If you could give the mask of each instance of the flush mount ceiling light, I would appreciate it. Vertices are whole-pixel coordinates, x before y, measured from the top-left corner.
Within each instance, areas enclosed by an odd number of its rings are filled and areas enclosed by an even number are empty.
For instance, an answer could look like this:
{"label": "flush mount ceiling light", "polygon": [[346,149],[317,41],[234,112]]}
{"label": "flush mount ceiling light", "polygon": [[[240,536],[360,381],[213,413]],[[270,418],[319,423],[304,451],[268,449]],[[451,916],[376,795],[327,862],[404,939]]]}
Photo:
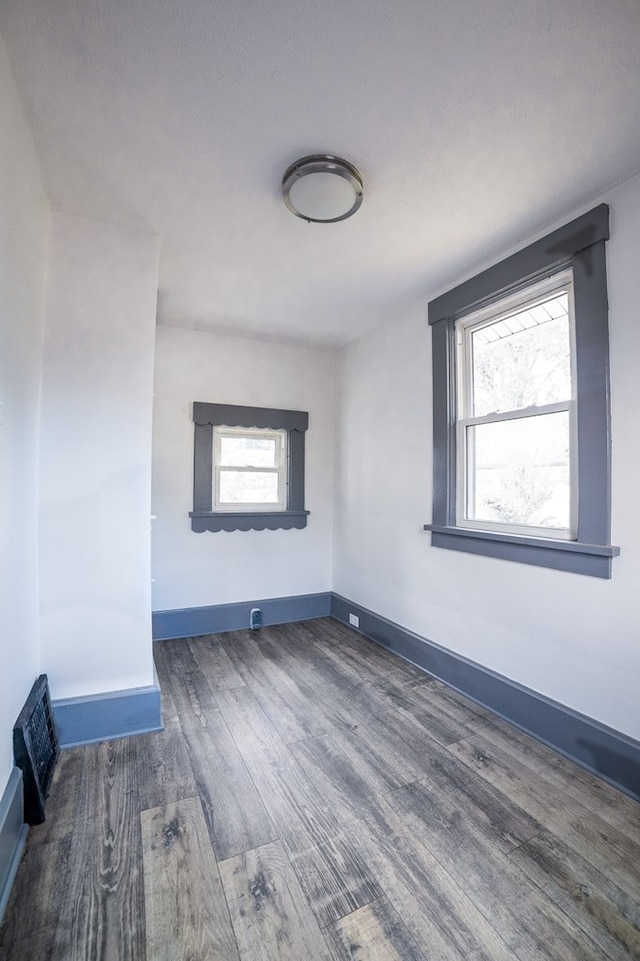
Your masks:
{"label": "flush mount ceiling light", "polygon": [[335,223],[346,219],[353,215],[361,205],[363,197],[363,185],[361,175],[355,166],[345,160],[329,155],[311,155],[296,161],[285,172],[282,182],[282,192],[284,201],[288,209],[298,217],[310,222],[323,223]]}

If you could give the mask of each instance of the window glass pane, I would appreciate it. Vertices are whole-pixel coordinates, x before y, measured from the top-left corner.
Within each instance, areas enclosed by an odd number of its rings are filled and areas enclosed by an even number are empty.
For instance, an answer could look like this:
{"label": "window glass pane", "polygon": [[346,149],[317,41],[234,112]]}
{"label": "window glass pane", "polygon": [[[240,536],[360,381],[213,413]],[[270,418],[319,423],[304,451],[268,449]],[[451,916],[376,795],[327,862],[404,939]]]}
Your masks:
{"label": "window glass pane", "polygon": [[227,470],[221,470],[219,474],[219,503],[224,504],[278,504],[279,500],[278,487],[278,473],[267,471],[256,472]]}
{"label": "window glass pane", "polygon": [[220,464],[225,466],[246,467],[273,467],[277,465],[277,448],[278,440],[273,437],[247,437],[222,434],[220,438]]}
{"label": "window glass pane", "polygon": [[570,329],[568,311],[568,295],[562,291],[542,303],[471,331],[472,416],[482,416],[494,412],[514,410],[566,400],[571,397]]}
{"label": "window glass pane", "polygon": [[508,524],[568,529],[570,525],[569,418],[568,412],[555,413],[467,427],[467,519]]}

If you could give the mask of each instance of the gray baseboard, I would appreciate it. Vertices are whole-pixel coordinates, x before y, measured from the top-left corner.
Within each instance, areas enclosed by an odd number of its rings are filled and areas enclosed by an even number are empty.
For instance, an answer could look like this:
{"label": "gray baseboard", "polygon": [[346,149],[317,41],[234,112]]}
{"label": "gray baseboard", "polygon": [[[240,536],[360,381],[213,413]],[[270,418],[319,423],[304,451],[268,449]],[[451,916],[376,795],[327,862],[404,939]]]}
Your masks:
{"label": "gray baseboard", "polygon": [[249,628],[250,609],[258,607],[262,612],[262,622],[264,626],[329,616],[331,612],[331,592],[254,600],[244,602],[152,612],[152,632],[154,640],[161,640],[237,630]]}
{"label": "gray baseboard", "polygon": [[14,766],[0,801],[0,923],[4,914],[26,840],[28,828],[23,819],[23,785],[22,772]]}
{"label": "gray baseboard", "polygon": [[64,748],[156,731],[163,729],[161,714],[161,693],[158,684],[150,686],[81,697],[53,700],[52,705],[60,746]]}
{"label": "gray baseboard", "polygon": [[347,625],[349,612],[359,616],[359,630],[362,634],[440,679],[455,689],[610,783],[636,800],[640,800],[640,743],[621,733],[446,649],[334,593],[332,597],[331,615]]}

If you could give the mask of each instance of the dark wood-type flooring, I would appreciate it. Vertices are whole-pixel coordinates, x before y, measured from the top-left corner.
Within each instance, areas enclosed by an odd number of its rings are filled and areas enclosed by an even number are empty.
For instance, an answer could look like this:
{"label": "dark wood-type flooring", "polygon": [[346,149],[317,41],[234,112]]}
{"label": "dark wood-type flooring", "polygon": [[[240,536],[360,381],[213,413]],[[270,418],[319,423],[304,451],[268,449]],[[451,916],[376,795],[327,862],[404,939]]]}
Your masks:
{"label": "dark wood-type flooring", "polygon": [[155,656],[163,692],[164,732],[65,751],[60,758],[44,824],[32,829],[0,933],[0,957],[6,961],[383,961],[611,961],[640,957],[640,805],[424,674],[331,619],[322,620],[155,644]]}

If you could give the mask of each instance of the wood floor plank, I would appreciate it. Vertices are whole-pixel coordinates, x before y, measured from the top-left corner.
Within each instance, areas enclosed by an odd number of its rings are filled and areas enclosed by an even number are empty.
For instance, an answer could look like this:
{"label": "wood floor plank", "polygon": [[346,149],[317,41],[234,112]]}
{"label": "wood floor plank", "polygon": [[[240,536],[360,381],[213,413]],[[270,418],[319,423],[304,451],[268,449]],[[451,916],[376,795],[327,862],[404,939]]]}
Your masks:
{"label": "wood floor plank", "polygon": [[178,720],[179,716],[177,707],[169,686],[168,682],[164,682],[160,679],[161,701],[161,716],[164,723],[171,720]]}
{"label": "wood floor plank", "polygon": [[139,788],[139,802],[140,810],[152,808],[188,797],[196,796],[198,792],[182,730],[178,720],[167,718],[164,722],[164,731],[142,735],[135,739],[136,763]]}
{"label": "wood floor plank", "polygon": [[191,672],[171,672],[165,682],[176,707],[178,718],[197,716],[211,709],[216,707],[214,696],[202,672],[197,668]]}
{"label": "wood floor plank", "polygon": [[65,961],[125,961],[146,961],[142,856],[139,817],[139,797],[134,739],[122,739],[89,746],[77,821],[71,834],[64,895],[57,902],[57,929],[69,932],[68,953],[62,956]]}
{"label": "wood floor plank", "polygon": [[[65,961],[70,957],[71,947],[70,933],[57,928],[50,929],[9,944],[0,956],[3,961],[25,961],[25,959],[41,961]],[[3,944],[0,940],[0,949]]]}
{"label": "wood floor plank", "polygon": [[481,733],[484,738],[503,750],[517,754],[517,759],[538,777],[558,787],[612,826],[619,830],[636,843],[640,845],[640,804],[569,759],[564,757],[525,733],[520,731],[498,718],[493,718],[492,723],[483,727]]}
{"label": "wood floor plank", "polygon": [[317,666],[325,677],[333,676],[339,687],[349,686],[356,688],[375,688],[381,684],[401,688],[416,676],[414,667],[398,658],[390,658],[383,648],[345,629],[343,635],[340,624],[334,629],[323,619],[305,623],[301,636],[304,640],[306,660]]}
{"label": "wood floor plank", "polygon": [[[234,668],[244,682],[245,686],[250,686],[252,674],[252,660],[250,653],[257,649],[260,654],[262,647],[262,640],[268,636],[271,630],[278,632],[276,628],[265,627],[257,631],[245,630],[228,631],[219,636],[220,642],[230,659]],[[253,646],[258,640],[259,648]]]}
{"label": "wood floor plank", "polygon": [[289,858],[319,924],[323,928],[376,899],[382,897],[384,893],[357,845],[353,843],[350,833],[346,831],[326,843],[297,854],[290,854]]}
{"label": "wood floor plank", "polygon": [[215,701],[227,723],[240,750],[249,749],[257,740],[268,755],[289,757],[288,748],[276,728],[258,703],[248,686],[244,688],[216,692]]}
{"label": "wood floor plank", "polygon": [[208,685],[212,691],[244,686],[244,681],[234,666],[222,642],[214,634],[188,638],[188,644],[194,659],[199,668],[206,677]]}
{"label": "wood floor plank", "polygon": [[154,657],[164,698],[168,701],[169,709],[178,717],[185,715],[198,714],[215,706],[212,691],[205,674],[200,668],[189,645],[189,638],[155,642],[154,647]]}
{"label": "wood floor plank", "polygon": [[254,696],[284,741],[290,743],[326,733],[328,726],[326,720],[298,687],[290,675],[281,665],[265,655],[265,645],[261,642],[262,632],[237,632],[233,639],[225,643],[230,659],[251,690]]}
{"label": "wood floor plank", "polygon": [[384,768],[384,760],[374,754],[367,742],[359,741],[347,732],[342,736],[316,738],[290,745],[289,748],[304,774],[319,796],[325,799],[339,816],[340,823],[344,825],[351,820],[360,818],[375,801],[378,795],[383,796],[390,792],[389,784],[380,773]]}
{"label": "wood floor plank", "polygon": [[362,635],[359,631],[329,617],[305,623],[311,634],[324,646],[333,649],[339,646],[344,650],[351,650],[361,663],[372,666],[372,670],[379,672],[383,679],[393,677],[404,684],[411,683],[428,675],[420,668],[399,656],[391,654],[387,649]]}
{"label": "wood floor plank", "polygon": [[567,845],[544,830],[541,836],[535,837],[510,854],[510,858],[529,877],[593,940],[597,943],[612,961],[625,961],[630,958],[640,958],[640,904],[626,892],[620,889]]}
{"label": "wood floor plank", "polygon": [[322,782],[320,778],[331,781],[336,789],[351,803],[358,812],[371,803],[377,794],[386,794],[390,790],[388,782],[371,774],[371,766],[364,762],[356,751],[344,750],[344,739],[341,746],[336,737],[325,735],[289,745],[289,749],[307,775],[319,786]]}
{"label": "wood floor plank", "polygon": [[431,764],[428,776],[414,783],[422,790],[441,793],[466,817],[473,822],[475,831],[482,834],[504,853],[510,852],[541,831],[541,824],[506,795],[480,777],[471,773],[466,765],[454,758],[444,760],[434,759]]}
{"label": "wood floor plank", "polygon": [[281,842],[274,842],[220,863],[220,871],[242,961],[331,961],[331,956],[322,933],[301,889]]}
{"label": "wood floor plank", "polygon": [[[332,726],[357,753],[369,756],[371,766],[390,788],[410,783],[423,772],[423,754],[427,747],[421,742],[418,754],[412,751],[403,736],[407,734],[406,726],[399,731],[397,720],[385,713],[380,705],[375,704],[370,687],[342,674],[330,660],[314,661],[305,646],[303,653],[286,658],[287,667],[310,702],[320,705],[323,713]],[[416,740],[422,741],[424,732],[411,731]]]}
{"label": "wood floor plank", "polygon": [[347,726],[335,723],[332,739],[354,767],[362,771],[366,779],[373,785],[376,796],[383,796],[395,789],[413,782],[423,769],[416,771],[414,766],[407,764],[400,753],[377,736],[378,732],[370,733],[365,724],[361,735],[358,726],[353,729]]}
{"label": "wood floor plank", "polygon": [[216,692],[216,699],[255,784],[259,785],[261,797],[272,822],[291,851],[300,851],[327,841],[338,834],[345,822],[351,819],[352,811],[336,793],[329,799],[319,796],[251,694],[245,688]]}
{"label": "wood floor plank", "polygon": [[[70,951],[68,932],[63,944],[55,951],[55,937],[60,902],[64,897],[68,884],[71,838],[69,833],[66,838],[56,841],[28,843],[19,868],[0,929],[0,957],[5,961],[18,961],[37,956],[28,954],[24,942],[30,938],[37,938],[40,944],[46,947],[49,954],[57,959],[66,957]],[[41,896],[33,897],[35,891],[41,892]],[[25,905],[29,906],[27,915]],[[63,947],[67,954],[61,953]]]}
{"label": "wood floor plank", "polygon": [[[62,793],[62,820],[58,825],[53,806],[48,805],[49,840],[41,841],[33,831],[16,882],[16,897],[27,905],[27,916],[8,913],[3,930],[7,939],[7,953],[21,932],[37,937],[40,944],[46,946],[46,957],[59,961],[78,961],[89,957],[98,961],[113,961],[125,958],[140,961],[145,960],[144,909],[141,866],[141,844],[138,820],[139,790],[134,739],[121,739],[74,750],[70,766],[63,755],[61,772],[70,767],[75,773],[70,782],[77,792],[75,803],[71,804],[66,788]],[[78,751],[82,754],[83,765],[77,765]],[[34,900],[33,891],[42,892]],[[55,794],[48,799],[55,804]]]}
{"label": "wood floor plank", "polygon": [[[431,756],[434,748],[433,742],[449,743],[469,734],[483,716],[481,709],[458,707],[454,697],[450,713],[443,712],[442,719],[412,692],[416,677],[424,678],[422,672],[358,636],[340,624],[336,628],[359,652],[359,658],[346,665],[339,655],[342,647],[325,643],[325,660],[309,663],[306,656],[300,668],[302,675],[313,679],[316,696],[334,724],[341,730],[362,731],[367,740],[382,748],[387,747],[385,770],[388,786],[392,788],[409,783],[424,772],[425,756]],[[328,630],[323,620],[306,625],[306,637],[322,652],[322,632]],[[375,648],[375,658],[386,666],[384,683],[368,665],[368,648]],[[402,686],[384,687],[397,661],[401,666]],[[438,694],[436,698],[439,706],[441,700],[447,701]]]}
{"label": "wood floor plank", "polygon": [[45,820],[42,824],[33,826],[29,833],[29,844],[32,845],[53,841],[61,840],[70,834],[78,818],[86,776],[85,768],[89,760],[89,753],[98,754],[98,748],[94,745],[89,749],[81,747],[64,750],[60,754],[54,773],[45,811]]}
{"label": "wood floor plank", "polygon": [[440,760],[444,763],[450,756],[445,746],[434,739],[419,717],[407,710],[394,710],[384,701],[366,695],[361,701],[352,697],[359,724],[347,730],[336,723],[341,735],[354,741],[353,734],[361,742],[366,740],[368,747],[381,756],[387,772],[395,777],[396,785],[404,786],[423,776],[428,775],[433,760]]}
{"label": "wood floor plank", "polygon": [[[397,657],[389,658],[387,651],[379,645],[365,639],[346,628],[333,630],[331,624],[321,620],[317,622],[309,622],[307,632],[310,643],[314,643],[323,655],[333,662],[336,668],[347,677],[359,678],[363,682],[374,687],[392,684],[400,688],[420,677],[423,673],[413,665]],[[326,636],[331,637],[331,643],[327,643]]]}
{"label": "wood floor plank", "polygon": [[353,715],[350,703],[364,685],[362,677],[356,678],[339,670],[327,655],[305,639],[305,648],[291,646],[291,638],[296,636],[283,633],[280,639],[264,631],[261,646],[265,656],[290,676],[295,682],[307,701],[316,704],[328,720],[333,720],[336,711],[345,723],[350,723]]}
{"label": "wood floor plank", "polygon": [[166,653],[163,646],[167,642],[154,642],[153,647],[153,656],[161,692],[161,711],[163,722],[167,720],[174,720],[178,718],[178,710],[170,690],[169,677],[171,672],[169,659]]}
{"label": "wood floor plank", "polygon": [[190,798],[141,813],[148,956],[153,961],[238,961],[239,956],[221,883],[199,800]]}
{"label": "wood floor plank", "polygon": [[[285,670],[305,689],[319,681],[323,686],[332,687],[340,691],[349,691],[353,693],[366,686],[367,671],[359,673],[351,666],[340,662],[331,656],[329,644],[319,643],[317,629],[310,628],[308,622],[297,637],[297,632],[291,629],[294,625],[284,625],[277,634],[265,632],[261,644],[266,656]],[[322,707],[322,697],[316,700]]]}
{"label": "wood floor plank", "polygon": [[475,824],[463,816],[457,806],[445,796],[422,783],[399,789],[393,796],[393,803],[401,817],[416,837],[422,839],[449,873],[455,873],[464,878],[466,892],[515,955],[524,961],[533,957],[553,961],[574,961],[578,956],[584,961],[606,961],[607,956],[592,940],[583,935],[563,912],[545,895],[485,836],[475,830]]}
{"label": "wood floor plank", "polygon": [[443,718],[447,719],[449,723],[454,723],[472,731],[478,730],[482,722],[494,719],[495,715],[486,709],[460,694],[452,688],[437,679],[433,678],[409,686],[407,690],[410,695],[430,709],[437,712],[441,712]]}
{"label": "wood floor plank", "polygon": [[361,908],[330,927],[326,933],[330,937],[336,957],[340,961],[403,961],[430,961],[432,955],[423,953],[415,942],[395,910],[387,901],[381,900]]}
{"label": "wood floor plank", "polygon": [[218,708],[196,716],[183,718],[182,727],[206,821],[213,849],[218,860],[222,860],[273,840],[278,836],[240,753]]}
{"label": "wood floor plank", "polygon": [[153,642],[154,657],[159,675],[164,679],[168,679],[175,674],[192,674],[199,669],[188,643],[189,638],[180,638]]}
{"label": "wood floor plank", "polygon": [[465,879],[446,871],[424,841],[411,832],[396,810],[392,801],[380,800],[375,810],[366,819],[348,828],[353,841],[366,855],[386,895],[418,943],[428,947],[430,961],[512,961],[513,953],[495,931],[490,918],[486,918],[468,895]]}
{"label": "wood floor plank", "polygon": [[438,702],[417,695],[414,688],[386,690],[381,698],[387,710],[396,711],[406,720],[421,727],[428,735],[439,743],[445,746],[470,735],[477,729],[477,725],[470,726],[449,716]]}
{"label": "wood floor plank", "polygon": [[482,736],[476,735],[448,747],[449,751],[489,781],[576,851],[622,889],[637,892],[640,900],[640,846],[590,810],[584,807],[571,795],[557,785],[531,773],[517,758],[517,742],[508,754]]}
{"label": "wood floor plank", "polygon": [[380,723],[383,723],[387,734],[404,754],[406,758],[411,760],[411,769],[419,776],[425,772],[433,758],[444,758],[448,756],[446,749],[447,745],[470,735],[472,730],[456,723],[430,717],[429,712],[418,705],[412,710],[410,700],[405,700],[401,694],[402,700],[395,705],[386,701],[380,702],[375,713]]}

